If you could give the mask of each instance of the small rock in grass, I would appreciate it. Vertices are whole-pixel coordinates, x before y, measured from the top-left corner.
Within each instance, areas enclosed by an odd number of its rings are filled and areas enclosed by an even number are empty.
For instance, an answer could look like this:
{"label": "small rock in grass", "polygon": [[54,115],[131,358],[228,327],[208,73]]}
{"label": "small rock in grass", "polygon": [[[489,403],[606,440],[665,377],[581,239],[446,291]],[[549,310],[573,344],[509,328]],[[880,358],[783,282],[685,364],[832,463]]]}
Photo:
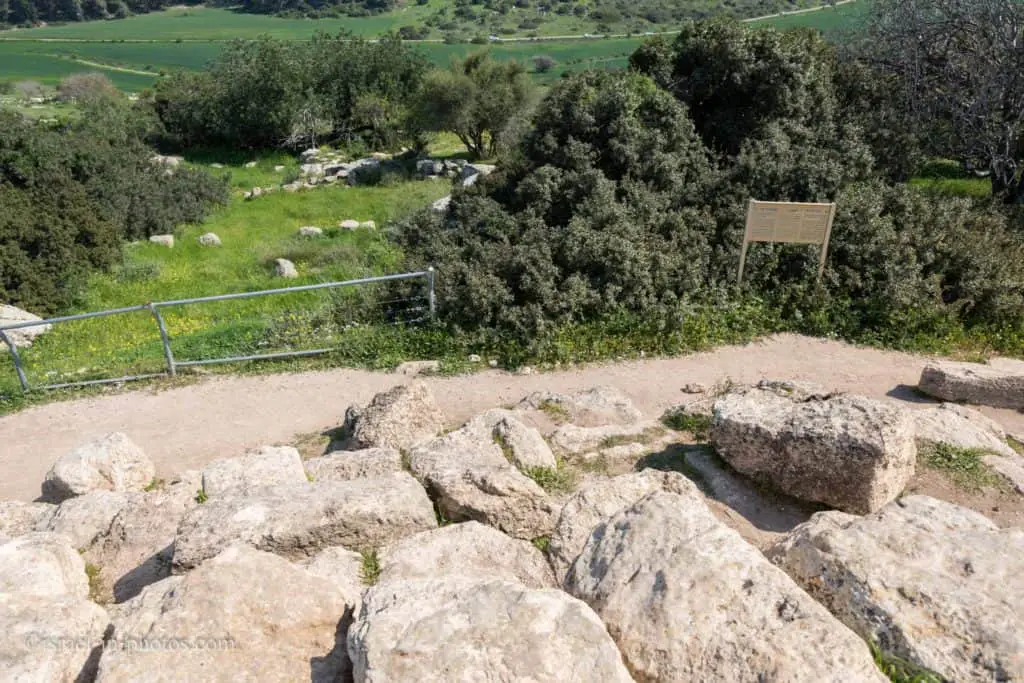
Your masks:
{"label": "small rock in grass", "polygon": [[347,230],[357,230],[360,226],[360,221],[351,220],[344,220],[339,223],[339,228]]}
{"label": "small rock in grass", "polygon": [[284,258],[275,260],[275,273],[280,277],[290,279],[298,278],[299,275],[294,263]]}
{"label": "small rock in grass", "polygon": [[298,235],[305,238],[314,238],[323,236],[323,231],[321,228],[312,226],[304,226],[299,228]]}
{"label": "small rock in grass", "polygon": [[254,168],[258,165],[256,161],[252,161],[247,163],[243,166],[246,168]]}
{"label": "small rock in grass", "polygon": [[149,241],[152,243],[170,248],[173,248],[174,244],[174,235],[154,235],[149,237]]}
{"label": "small rock in grass", "polygon": [[199,237],[199,241],[200,245],[205,246],[221,246],[222,244],[221,239],[215,233],[209,232]]}

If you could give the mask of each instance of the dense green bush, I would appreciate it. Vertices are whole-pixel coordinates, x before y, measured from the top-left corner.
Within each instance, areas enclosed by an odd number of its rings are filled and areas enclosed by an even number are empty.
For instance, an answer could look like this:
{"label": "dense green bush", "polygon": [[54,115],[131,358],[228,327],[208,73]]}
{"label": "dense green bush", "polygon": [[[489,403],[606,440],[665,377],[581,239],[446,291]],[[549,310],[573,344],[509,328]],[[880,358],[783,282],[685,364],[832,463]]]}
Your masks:
{"label": "dense green bush", "polygon": [[409,105],[428,67],[425,60],[393,37],[370,43],[342,33],[335,36],[319,34],[308,43],[267,38],[230,43],[205,72],[178,72],[158,82],[153,103],[170,141],[182,147],[202,146],[215,147],[269,148],[310,144],[310,127],[315,127],[324,141],[347,143],[360,140],[372,146],[393,146],[409,136],[405,129]]}
{"label": "dense green bush", "polygon": [[143,239],[153,234],[172,232],[178,224],[202,220],[212,204],[227,201],[227,184],[196,170],[180,169],[173,171],[153,162],[153,152],[143,141],[151,121],[120,99],[102,97],[82,103],[82,117],[66,127],[46,127],[12,112],[0,110],[0,222],[0,301],[28,308],[36,313],[54,313],[72,304],[90,270],[107,268],[119,260],[122,240]]}

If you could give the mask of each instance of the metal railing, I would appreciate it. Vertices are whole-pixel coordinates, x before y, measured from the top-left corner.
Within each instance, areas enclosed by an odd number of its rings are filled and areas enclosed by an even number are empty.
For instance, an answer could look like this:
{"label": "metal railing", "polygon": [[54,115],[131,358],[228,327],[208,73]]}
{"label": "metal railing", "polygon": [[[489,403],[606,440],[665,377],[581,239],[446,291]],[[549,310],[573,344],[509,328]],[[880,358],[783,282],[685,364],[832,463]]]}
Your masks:
{"label": "metal railing", "polygon": [[[171,340],[161,309],[197,304],[339,288],[424,278],[427,287],[426,306],[416,309],[406,309],[424,313],[420,318],[399,321],[403,324],[413,324],[434,318],[436,311],[435,281],[436,272],[432,267],[424,271],[266,290],[155,302],[108,310],[57,317],[43,320],[21,322],[0,327],[0,340],[7,345],[22,391],[57,389],[104,384],[111,384],[176,375],[179,368],[249,361],[304,357],[330,353],[339,347],[181,361],[176,360],[171,345]],[[164,372],[121,376],[116,378],[100,379],[33,386],[29,383],[24,364],[16,343],[8,333],[16,330],[144,311],[149,311],[157,327],[162,345],[166,368]]]}

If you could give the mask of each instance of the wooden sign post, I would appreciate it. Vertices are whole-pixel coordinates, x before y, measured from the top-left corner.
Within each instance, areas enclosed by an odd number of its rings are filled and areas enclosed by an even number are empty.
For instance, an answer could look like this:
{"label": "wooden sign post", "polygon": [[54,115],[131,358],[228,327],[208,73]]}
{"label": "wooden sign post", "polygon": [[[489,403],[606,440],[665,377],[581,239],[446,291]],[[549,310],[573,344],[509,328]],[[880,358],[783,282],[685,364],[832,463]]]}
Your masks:
{"label": "wooden sign post", "polygon": [[821,244],[821,254],[818,275],[819,282],[823,274],[836,207],[834,203],[823,204],[817,203],[761,202],[756,200],[750,200],[745,233],[741,252],[738,276],[738,283],[742,282],[747,251],[751,242],[768,242],[802,244]]}

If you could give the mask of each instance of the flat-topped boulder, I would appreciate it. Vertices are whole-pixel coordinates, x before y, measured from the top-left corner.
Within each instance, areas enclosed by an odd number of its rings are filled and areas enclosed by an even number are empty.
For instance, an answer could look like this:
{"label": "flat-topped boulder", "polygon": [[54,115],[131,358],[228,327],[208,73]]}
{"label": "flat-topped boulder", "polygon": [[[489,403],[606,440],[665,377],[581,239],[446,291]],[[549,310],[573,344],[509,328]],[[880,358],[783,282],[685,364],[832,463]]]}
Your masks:
{"label": "flat-topped boulder", "polygon": [[282,558],[244,546],[231,547],[184,577],[174,576],[144,589],[137,597],[114,610],[112,642],[141,637],[157,643],[180,642],[181,646],[142,648],[112,647],[103,651],[97,681],[104,683],[147,681],[309,681],[327,683],[345,679],[350,668],[343,643],[356,596],[346,596],[332,580],[318,576]]}
{"label": "flat-topped boulder", "polygon": [[115,517],[127,506],[133,496],[143,497],[145,494],[108,491],[95,491],[69,499],[60,504],[46,522],[37,527],[37,531],[48,531],[61,534],[67,537],[75,549],[86,550],[100,537],[107,534]]}
{"label": "flat-topped boulder", "polygon": [[410,475],[402,473],[385,478],[332,481],[285,485],[264,489],[251,495],[232,494],[210,499],[189,512],[179,526],[174,546],[173,569],[178,572],[192,569],[237,541],[295,560],[307,558],[327,547],[340,546],[356,551],[371,550],[413,534],[436,527],[434,508],[421,485]]}
{"label": "flat-topped boulder", "polygon": [[[29,348],[36,338],[51,330],[52,325],[36,325],[12,330],[6,333],[11,342],[18,348]],[[0,304],[0,327],[27,322],[36,322],[44,319],[29,312],[11,305]],[[0,343],[0,352],[7,352],[6,344]]]}
{"label": "flat-topped boulder", "polygon": [[965,508],[924,496],[908,496],[867,517],[857,517],[837,512],[819,513],[768,552],[769,557],[846,625],[888,653],[940,674],[946,680],[970,683],[1024,680],[1024,538],[1024,529],[1000,529],[984,516]]}
{"label": "flat-topped boulder", "polygon": [[386,582],[365,592],[357,620],[348,631],[348,647],[356,683],[380,681],[528,681],[539,683],[597,681],[604,683],[626,683],[632,680],[604,626],[589,606],[557,589],[531,589],[518,582],[450,576],[441,578]]}
{"label": "flat-topped boulder", "polygon": [[922,392],[945,401],[971,403],[999,408],[1024,409],[1024,361],[998,358],[986,364],[945,361],[936,361],[928,364],[922,372],[918,387]]}
{"label": "flat-topped boulder", "polygon": [[530,588],[549,588],[555,585],[553,574],[545,556],[531,542],[514,539],[496,529],[472,521],[446,526],[409,537],[381,551],[379,584],[394,581],[460,576],[481,579],[500,579],[519,582]]}
{"label": "flat-topped boulder", "polygon": [[292,447],[281,447],[265,446],[239,457],[214,460],[202,470],[202,489],[208,497],[222,496],[230,492],[246,493],[266,487],[302,483],[307,481],[301,457],[298,451]]}
{"label": "flat-topped boulder", "polygon": [[153,481],[156,469],[145,453],[124,434],[115,432],[91,441],[58,458],[47,474],[42,485],[43,498],[50,502],[60,502],[69,498],[94,491],[141,491]]}
{"label": "flat-topped boulder", "polygon": [[565,589],[588,603],[603,620],[637,681],[830,681],[836,683],[863,681],[882,683],[887,680],[874,665],[868,646],[737,534],[717,520],[698,493],[654,492],[597,527],[569,572]]}
{"label": "flat-topped boulder", "polygon": [[84,598],[88,596],[89,588],[83,559],[65,536],[48,532],[33,532],[9,541],[0,546],[0,593],[13,593],[47,598],[65,596]]}
{"label": "flat-topped boulder", "polygon": [[568,395],[546,392],[536,392],[523,399],[517,407],[522,410],[539,410],[547,414],[557,423],[565,422],[584,427],[590,427],[614,424],[625,425],[636,423],[642,419],[641,413],[624,393],[613,387],[602,386]]}
{"label": "flat-topped boulder", "polygon": [[9,539],[31,532],[41,527],[45,528],[51,518],[55,513],[57,507],[52,504],[37,502],[9,501],[0,501],[0,538],[5,537]]}
{"label": "flat-topped boulder", "polygon": [[890,404],[858,396],[806,395],[765,385],[728,394],[715,402],[710,441],[723,459],[736,470],[798,499],[824,504],[857,514],[865,514],[880,508],[900,495],[915,472],[916,454],[914,422],[903,410]]}
{"label": "flat-topped boulder", "polygon": [[309,459],[303,463],[308,478],[312,481],[345,481],[355,479],[380,477],[402,472],[404,468],[401,454],[398,450],[389,448],[370,448],[354,451],[334,451],[321,457]]}

